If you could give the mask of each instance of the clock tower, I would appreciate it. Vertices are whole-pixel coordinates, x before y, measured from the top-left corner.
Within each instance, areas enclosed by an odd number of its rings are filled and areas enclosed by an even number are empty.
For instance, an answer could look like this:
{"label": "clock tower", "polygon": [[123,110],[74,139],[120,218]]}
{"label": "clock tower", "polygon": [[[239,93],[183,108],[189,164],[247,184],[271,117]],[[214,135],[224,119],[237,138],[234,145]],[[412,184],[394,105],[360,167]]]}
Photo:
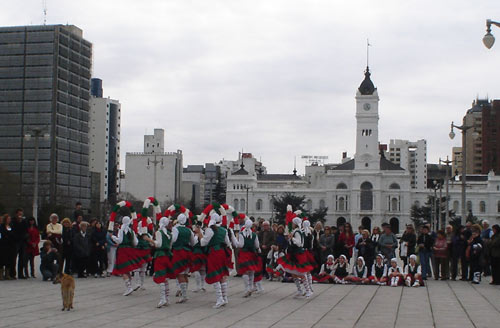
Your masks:
{"label": "clock tower", "polygon": [[379,118],[378,111],[378,107],[379,99],[377,90],[370,78],[371,74],[367,66],[365,73],[365,77],[358,89],[356,95],[356,118],[357,122],[356,141],[355,166],[355,170],[380,170],[380,165],[379,145],[378,136],[378,122]]}

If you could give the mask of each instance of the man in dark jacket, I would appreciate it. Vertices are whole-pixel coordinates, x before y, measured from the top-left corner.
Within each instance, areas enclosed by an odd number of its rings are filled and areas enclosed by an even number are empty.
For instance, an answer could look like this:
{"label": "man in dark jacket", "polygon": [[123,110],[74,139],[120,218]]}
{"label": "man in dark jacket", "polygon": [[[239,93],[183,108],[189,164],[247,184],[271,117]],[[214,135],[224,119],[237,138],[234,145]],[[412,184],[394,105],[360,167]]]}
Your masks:
{"label": "man in dark jacket", "polygon": [[90,237],[87,231],[88,223],[84,221],[80,223],[80,231],[74,235],[73,240],[73,250],[75,257],[76,263],[75,263],[77,270],[79,278],[86,278],[85,270],[86,270],[90,254]]}
{"label": "man in dark jacket", "polygon": [[417,240],[418,247],[420,260],[421,264],[422,278],[423,280],[427,280],[427,276],[431,274],[431,269],[429,261],[430,261],[430,257],[432,253],[432,248],[434,243],[434,239],[432,237],[429,233],[429,227],[426,225],[424,225],[420,234]]}
{"label": "man in dark jacket", "polygon": [[375,256],[375,246],[372,241],[370,237],[370,232],[364,228],[361,233],[362,237],[358,241],[356,245],[356,249],[358,250],[358,256],[362,256],[364,258],[366,267],[368,271],[371,275],[371,269],[374,262]]}
{"label": "man in dark jacket", "polygon": [[261,230],[258,233],[258,237],[260,245],[261,251],[260,255],[262,258],[262,271],[266,278],[268,276],[266,269],[265,271],[268,252],[270,251],[271,247],[275,242],[275,233],[271,229],[269,221],[264,221],[261,226]]}
{"label": "man in dark jacket", "polygon": [[[24,214],[23,209],[17,209],[14,217],[12,221],[12,225],[14,234],[16,241],[17,267],[17,274],[19,279],[26,279],[25,273],[28,273],[26,250],[28,239],[28,224],[26,219],[23,214]],[[13,268],[14,272],[11,272],[11,276],[15,278],[15,268]]]}

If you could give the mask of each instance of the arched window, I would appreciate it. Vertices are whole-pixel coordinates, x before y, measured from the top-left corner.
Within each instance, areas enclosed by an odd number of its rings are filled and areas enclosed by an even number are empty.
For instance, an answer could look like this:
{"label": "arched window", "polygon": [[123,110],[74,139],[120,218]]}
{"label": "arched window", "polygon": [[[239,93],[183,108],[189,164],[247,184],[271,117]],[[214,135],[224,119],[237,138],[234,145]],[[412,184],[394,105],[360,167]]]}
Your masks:
{"label": "arched window", "polygon": [[369,182],[365,182],[361,184],[360,210],[372,210],[373,208],[373,187],[371,183]]}
{"label": "arched window", "polygon": [[391,229],[394,234],[398,234],[399,232],[399,219],[394,217],[390,219],[390,223]]}
{"label": "arched window", "polygon": [[466,205],[467,203],[467,211],[470,212],[472,211],[472,203],[471,201],[467,201]]}
{"label": "arched window", "polygon": [[306,205],[307,212],[308,211],[312,211],[313,203],[312,205],[312,201],[311,199],[307,200]]}
{"label": "arched window", "polygon": [[486,203],[484,201],[480,201],[479,205],[479,209],[480,213],[485,213],[486,211]]}
{"label": "arched window", "polygon": [[371,219],[368,217],[363,217],[363,218],[361,222],[361,226],[362,224],[363,228],[369,231],[371,231]]}
{"label": "arched window", "polygon": [[500,201],[498,201],[497,206],[497,212],[500,213]]}
{"label": "arched window", "polygon": [[389,187],[389,189],[400,189],[400,188],[399,184],[395,183],[392,183]]}
{"label": "arched window", "polygon": [[337,210],[340,211],[345,211],[346,209],[345,205],[345,201],[344,197],[339,197],[338,199],[337,206]]}
{"label": "arched window", "polygon": [[338,228],[339,227],[343,225],[345,225],[346,221],[347,220],[343,217],[339,217],[336,222]]}
{"label": "arched window", "polygon": [[456,213],[458,213],[459,209],[459,201],[455,200],[453,203],[453,211]]}
{"label": "arched window", "polygon": [[321,199],[319,202],[319,207],[320,209],[324,209],[326,207],[325,204],[325,200]]}
{"label": "arched window", "polygon": [[397,198],[395,197],[394,196],[391,200],[391,210],[392,212],[396,212],[399,211],[398,204],[399,206],[398,202],[399,203]]}
{"label": "arched window", "polygon": [[336,189],[347,189],[347,187],[345,183],[342,182],[340,183],[336,186]]}
{"label": "arched window", "polygon": [[234,199],[233,203],[234,209],[239,209],[239,201],[238,199]]}
{"label": "arched window", "polygon": [[274,200],[272,197],[269,202],[269,209],[270,211],[274,211]]}
{"label": "arched window", "polygon": [[240,199],[240,211],[244,212],[245,210],[246,212],[246,204],[245,199]]}
{"label": "arched window", "polygon": [[256,211],[262,211],[263,202],[262,199],[258,199],[256,203]]}

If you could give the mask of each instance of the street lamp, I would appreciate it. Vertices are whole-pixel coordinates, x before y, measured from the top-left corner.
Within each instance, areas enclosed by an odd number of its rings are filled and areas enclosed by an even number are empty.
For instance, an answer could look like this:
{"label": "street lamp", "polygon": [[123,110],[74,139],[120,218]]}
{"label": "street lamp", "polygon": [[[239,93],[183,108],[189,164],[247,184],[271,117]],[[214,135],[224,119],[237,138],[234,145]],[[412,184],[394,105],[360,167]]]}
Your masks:
{"label": "street lamp", "polygon": [[492,21],[491,19],[487,19],[486,21],[487,31],[486,29],[487,32],[483,38],[483,42],[485,46],[489,49],[491,49],[494,44],[495,40],[494,36],[491,33],[491,25],[496,25],[494,26],[500,27],[500,23],[498,22]]}
{"label": "street lamp", "polygon": [[34,163],[34,176],[33,181],[34,185],[33,190],[33,208],[32,213],[36,223],[38,224],[38,188],[39,183],[38,179],[39,145],[39,139],[41,136],[45,140],[49,140],[50,134],[46,133],[42,134],[43,129],[39,128],[33,128],[30,133],[26,133],[24,137],[25,141],[30,141],[33,137],[35,142]]}
{"label": "street lamp", "polygon": [[447,221],[448,223],[449,221],[449,182],[450,178],[449,174],[450,172],[449,165],[454,161],[450,160],[449,161],[448,155],[446,159],[447,160],[441,160],[443,159],[439,158],[439,163],[440,165],[442,163],[446,165],[446,178],[445,182],[446,198],[446,210],[444,222],[442,222],[442,229],[444,229]]}
{"label": "street lamp", "polygon": [[[453,128],[458,129],[462,131],[462,161],[461,196],[461,220],[465,220],[466,216],[466,162],[467,164],[466,157],[466,139],[467,131],[474,126],[466,126],[464,117],[464,123],[460,126],[454,125],[453,121],[451,124],[451,130],[449,134],[450,139],[454,139],[455,135]],[[475,140],[478,136],[478,134],[475,130],[472,135]]]}
{"label": "street lamp", "polygon": [[[433,180],[434,200],[434,219],[432,223],[431,221],[431,225],[432,229],[434,229],[438,230],[440,218],[439,212],[440,214],[440,212],[439,208],[441,207],[441,184],[437,180]],[[438,207],[437,189],[438,190],[440,190],[440,194],[439,207]],[[435,224],[435,229],[434,227]]]}

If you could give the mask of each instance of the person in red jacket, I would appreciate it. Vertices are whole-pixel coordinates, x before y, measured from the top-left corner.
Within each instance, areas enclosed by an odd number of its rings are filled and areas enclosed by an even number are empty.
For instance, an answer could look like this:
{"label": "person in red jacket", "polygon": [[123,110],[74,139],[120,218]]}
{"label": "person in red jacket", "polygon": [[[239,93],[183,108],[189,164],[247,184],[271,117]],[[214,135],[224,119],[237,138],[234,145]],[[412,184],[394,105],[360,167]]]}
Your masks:
{"label": "person in red jacket", "polygon": [[[27,260],[29,264],[31,273],[31,278],[36,278],[35,273],[35,264],[34,258],[39,255],[39,247],[38,247],[40,240],[40,233],[37,227],[35,219],[31,216],[28,220],[28,240],[26,248]],[[25,277],[29,277],[27,270],[29,266],[25,265]]]}

